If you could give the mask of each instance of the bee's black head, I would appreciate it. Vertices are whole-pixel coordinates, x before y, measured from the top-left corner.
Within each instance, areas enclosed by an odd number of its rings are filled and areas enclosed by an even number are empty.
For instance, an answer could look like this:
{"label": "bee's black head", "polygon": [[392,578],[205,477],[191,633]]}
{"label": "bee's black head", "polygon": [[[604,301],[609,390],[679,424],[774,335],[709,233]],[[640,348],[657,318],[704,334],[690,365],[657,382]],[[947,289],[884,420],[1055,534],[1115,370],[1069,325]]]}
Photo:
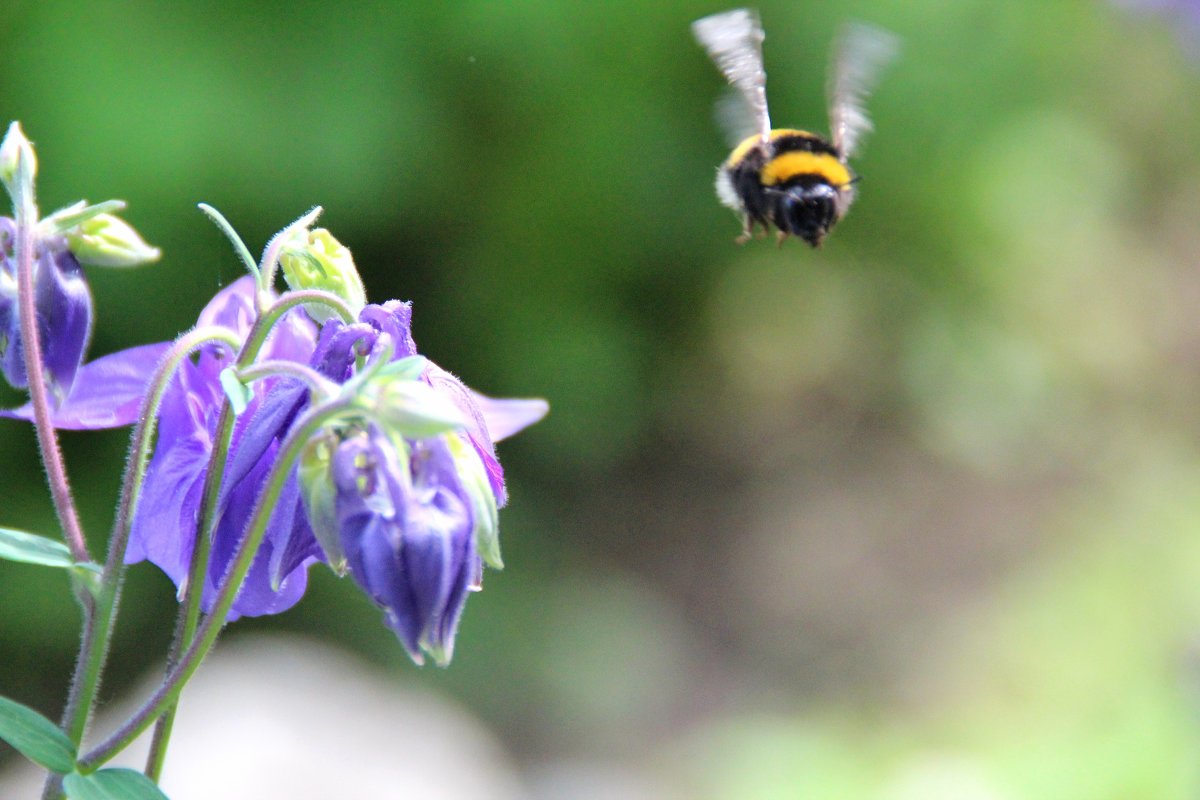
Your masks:
{"label": "bee's black head", "polygon": [[786,187],[773,191],[774,201],[772,210],[776,227],[784,232],[798,237],[813,247],[818,247],[831,228],[836,223],[838,214],[838,190],[820,176],[805,176]]}

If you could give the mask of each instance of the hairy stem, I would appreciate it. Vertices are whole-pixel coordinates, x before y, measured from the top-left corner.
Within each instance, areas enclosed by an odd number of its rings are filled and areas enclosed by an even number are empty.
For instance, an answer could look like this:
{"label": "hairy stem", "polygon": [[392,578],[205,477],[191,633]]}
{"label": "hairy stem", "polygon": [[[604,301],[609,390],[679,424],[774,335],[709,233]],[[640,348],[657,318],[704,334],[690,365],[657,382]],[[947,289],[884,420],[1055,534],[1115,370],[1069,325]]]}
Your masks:
{"label": "hairy stem", "polygon": [[151,451],[159,408],[170,380],[181,362],[196,348],[211,342],[224,342],[233,346],[237,344],[226,329],[212,327],[192,331],[179,339],[157,367],[141,407],[138,420],[131,437],[131,450],[126,465],[120,500],[99,589],[96,596],[93,624],[87,626],[64,714],[64,728],[77,746],[82,741],[100,685],[117,611],[120,586],[124,571],[124,555]]}
{"label": "hairy stem", "polygon": [[[52,421],[48,391],[42,361],[42,351],[37,322],[34,279],[34,236],[38,213],[33,193],[32,177],[25,181],[18,177],[17,183],[23,187],[14,198],[16,229],[14,246],[17,269],[18,306],[25,365],[36,433],[42,461],[45,468],[54,506],[72,556],[78,563],[91,561],[83,531],[73,499],[63,457]],[[22,157],[17,173],[29,168]]]}
{"label": "hairy stem", "polygon": [[200,626],[195,638],[159,688],[128,721],[102,743],[78,760],[78,769],[82,772],[92,772],[127,746],[176,701],[182,689],[215,643],[265,534],[269,520],[287,480],[309,438],[318,432],[323,425],[348,413],[348,407],[340,400],[318,408],[311,409],[298,420],[281,445],[279,455],[256,502],[244,535],[219,587],[213,607]]}

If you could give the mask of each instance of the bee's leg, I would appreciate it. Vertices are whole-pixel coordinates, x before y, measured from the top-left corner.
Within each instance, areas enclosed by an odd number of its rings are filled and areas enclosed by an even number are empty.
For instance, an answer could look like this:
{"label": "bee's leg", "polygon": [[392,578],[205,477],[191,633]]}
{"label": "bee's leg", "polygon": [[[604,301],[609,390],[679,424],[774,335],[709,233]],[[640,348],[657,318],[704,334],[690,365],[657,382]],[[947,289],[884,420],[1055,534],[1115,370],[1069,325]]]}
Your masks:
{"label": "bee's leg", "polygon": [[734,240],[739,245],[744,244],[752,239],[754,222],[751,216],[747,214],[743,218],[743,228],[742,233]]}

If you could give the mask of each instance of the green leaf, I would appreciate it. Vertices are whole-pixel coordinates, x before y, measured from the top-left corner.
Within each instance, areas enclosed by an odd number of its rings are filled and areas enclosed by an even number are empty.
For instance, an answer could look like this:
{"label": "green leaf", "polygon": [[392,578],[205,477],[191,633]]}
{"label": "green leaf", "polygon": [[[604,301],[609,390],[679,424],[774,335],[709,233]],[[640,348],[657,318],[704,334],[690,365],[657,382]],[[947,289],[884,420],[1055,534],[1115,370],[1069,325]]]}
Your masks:
{"label": "green leaf", "polygon": [[39,765],[58,773],[67,773],[73,771],[76,752],[74,744],[55,724],[34,710],[7,698],[0,697],[0,737],[25,756]]}
{"label": "green leaf", "polygon": [[62,787],[71,800],[168,800],[167,796],[161,791],[155,783],[141,773],[131,769],[119,768],[108,768],[85,774],[74,772],[65,776]]}
{"label": "green leaf", "polygon": [[71,568],[75,566],[69,550],[63,543],[38,535],[22,531],[0,527],[0,558],[15,561],[56,567]]}

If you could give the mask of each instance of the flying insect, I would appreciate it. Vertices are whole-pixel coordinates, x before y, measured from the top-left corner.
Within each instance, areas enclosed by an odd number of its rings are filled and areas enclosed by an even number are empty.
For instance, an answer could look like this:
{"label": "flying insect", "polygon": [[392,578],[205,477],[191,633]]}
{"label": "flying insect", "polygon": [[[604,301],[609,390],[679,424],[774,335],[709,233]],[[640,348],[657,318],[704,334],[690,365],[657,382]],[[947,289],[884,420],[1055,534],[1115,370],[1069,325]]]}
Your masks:
{"label": "flying insect", "polygon": [[766,99],[762,47],[764,33],[756,11],[737,9],[698,19],[691,30],[735,91],[718,103],[718,115],[736,145],[717,172],[716,189],[719,200],[739,214],[744,228],[737,242],[749,241],[758,225],[766,233],[775,227],[780,244],[791,234],[818,248],[832,228],[843,218],[855,198],[857,178],[847,163],[857,152],[863,137],[872,128],[864,103],[882,69],[898,52],[898,38],[882,29],[860,23],[846,26],[834,48],[827,88],[830,139],[805,130],[771,127]]}

